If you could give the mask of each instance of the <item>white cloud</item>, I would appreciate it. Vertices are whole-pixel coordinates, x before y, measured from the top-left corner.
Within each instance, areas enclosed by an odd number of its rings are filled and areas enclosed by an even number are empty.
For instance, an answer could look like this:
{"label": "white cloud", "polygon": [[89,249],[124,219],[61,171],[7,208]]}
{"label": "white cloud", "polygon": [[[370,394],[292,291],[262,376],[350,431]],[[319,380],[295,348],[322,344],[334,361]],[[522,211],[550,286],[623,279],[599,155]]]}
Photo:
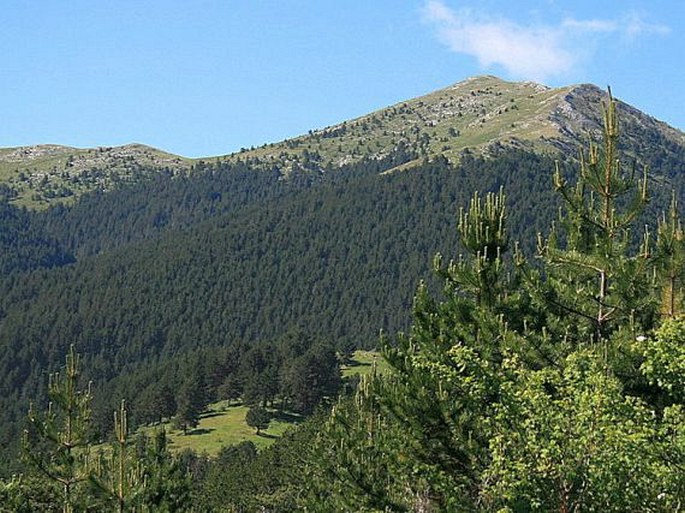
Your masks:
{"label": "white cloud", "polygon": [[664,35],[670,33],[670,27],[660,24],[652,24],[644,21],[640,15],[634,12],[631,12],[616,20],[577,20],[570,18],[563,20],[560,28],[570,33],[577,32],[617,33],[627,38],[632,39],[638,36],[651,34]]}
{"label": "white cloud", "polygon": [[560,28],[571,31],[601,32],[608,33],[616,31],[619,27],[615,21],[594,19],[590,20],[577,20],[572,18],[568,18],[563,20]]}
{"label": "white cloud", "polygon": [[555,25],[522,25],[506,19],[488,17],[468,9],[453,10],[445,5],[442,0],[430,0],[425,3],[424,17],[427,22],[435,27],[439,38],[450,50],[475,57],[484,69],[499,65],[515,77],[542,81],[547,78],[570,73],[588,53],[593,41],[592,36],[616,34],[623,36],[624,40],[631,40],[643,34],[665,34],[669,32],[668,27],[646,23],[639,15],[632,13],[618,19],[599,19],[579,20],[568,18]]}
{"label": "white cloud", "polygon": [[643,34],[653,34],[664,35],[670,33],[670,28],[667,26],[659,24],[651,24],[644,21],[640,16],[635,13],[630,13],[623,18],[623,30],[625,35],[630,38],[634,38]]}

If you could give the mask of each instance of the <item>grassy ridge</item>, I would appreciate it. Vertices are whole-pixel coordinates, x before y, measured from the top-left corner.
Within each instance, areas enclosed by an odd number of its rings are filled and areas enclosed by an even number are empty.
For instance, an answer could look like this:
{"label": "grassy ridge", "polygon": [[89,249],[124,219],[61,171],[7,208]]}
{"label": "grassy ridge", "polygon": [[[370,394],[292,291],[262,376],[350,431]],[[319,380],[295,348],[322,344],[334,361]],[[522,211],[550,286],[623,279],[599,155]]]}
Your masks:
{"label": "grassy ridge", "polygon": [[[587,136],[601,128],[600,107],[607,94],[590,84],[553,88],[530,82],[507,82],[492,76],[482,76],[467,79],[452,86],[378,110],[367,115],[282,141],[211,158],[235,162],[241,160],[266,169],[276,168],[286,175],[299,167],[324,169],[354,163],[366,157],[383,158],[403,146],[430,161],[441,155],[454,164],[465,149],[486,155],[492,146],[502,144],[546,153],[573,150],[585,144]],[[110,148],[80,149],[54,145],[0,149],[0,183],[10,185],[18,195],[13,201],[34,208],[41,208],[56,202],[69,202],[87,190],[107,189],[118,182],[138,179],[142,168],[152,173],[168,170],[175,172],[189,168],[201,159],[187,159],[139,144]],[[668,143],[685,144],[685,134],[653,119],[628,106],[620,105],[622,121],[639,128],[648,126],[663,136]]]}
{"label": "grassy ridge", "polygon": [[494,141],[510,142],[515,139],[530,146],[551,149],[544,138],[560,137],[558,128],[550,119],[550,113],[572,87],[552,89],[528,82],[507,82],[491,76],[470,78],[450,87],[376,111],[367,115],[281,142],[243,151],[224,157],[230,159],[257,159],[270,165],[277,163],[286,171],[302,160],[307,152],[321,156],[321,165],[337,166],[357,161],[366,156],[383,157],[402,144],[431,159],[441,155],[453,162],[458,161],[460,153],[466,148],[482,150]]}
{"label": "grassy ridge", "polygon": [[0,148],[0,183],[8,185],[16,195],[12,200],[17,205],[40,209],[54,203],[70,203],[85,192],[95,190],[107,190],[119,183],[138,180],[147,174],[164,170],[176,173],[190,168],[192,160],[139,144],[130,144],[125,146],[84,149],[55,145],[42,145],[13,148]]}

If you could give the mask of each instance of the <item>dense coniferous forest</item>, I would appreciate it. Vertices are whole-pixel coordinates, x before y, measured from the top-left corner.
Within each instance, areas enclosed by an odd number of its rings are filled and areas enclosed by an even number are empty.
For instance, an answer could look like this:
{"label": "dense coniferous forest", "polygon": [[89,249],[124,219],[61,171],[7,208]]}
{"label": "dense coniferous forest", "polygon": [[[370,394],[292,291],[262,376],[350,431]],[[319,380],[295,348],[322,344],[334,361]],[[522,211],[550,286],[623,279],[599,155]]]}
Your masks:
{"label": "dense coniferous forest", "polygon": [[[20,398],[40,388],[45,371],[59,365],[66,346],[73,343],[84,356],[90,376],[99,384],[124,374],[128,376],[175,355],[187,354],[201,347],[229,346],[243,341],[270,340],[293,327],[324,336],[332,345],[375,346],[380,329],[392,332],[407,326],[412,293],[419,279],[428,275],[431,254],[456,248],[454,221],[458,206],[467,202],[472,190],[495,190],[504,185],[512,185],[525,176],[546,197],[537,202],[536,211],[552,218],[555,210],[548,184],[552,160],[525,153],[505,153],[499,158],[486,160],[466,157],[458,169],[441,162],[429,163],[413,171],[380,174],[408,157],[362,163],[325,179],[303,176],[295,183],[281,184],[275,175],[237,171],[244,179],[232,181],[222,177],[234,171],[209,169],[199,179],[197,192],[187,182],[169,178],[158,181],[159,195],[142,188],[102,196],[104,215],[93,209],[71,214],[62,211],[37,215],[37,230],[46,225],[45,233],[60,234],[57,221],[64,218],[63,234],[80,233],[86,242],[56,239],[66,254],[81,255],[73,265],[11,274],[4,284],[2,309],[3,379],[3,386],[14,409],[14,422],[20,421],[25,405]],[[519,189],[518,225],[533,233],[546,223],[531,217],[530,189]],[[159,209],[168,209],[170,218],[187,219],[177,228],[157,226],[152,197],[160,200]],[[221,207],[228,212],[217,215],[216,197],[242,189],[247,199]],[[139,241],[117,241],[117,234],[138,233]],[[104,245],[111,231],[114,250],[97,250]],[[104,219],[102,227],[92,219]],[[202,220],[193,224],[193,214]]]}
{"label": "dense coniferous forest", "polygon": [[[587,412],[564,408],[568,397],[590,401],[606,429],[598,439],[581,439],[584,448],[605,444],[615,453],[597,455],[618,466],[624,452],[646,450],[658,431],[674,442],[657,447],[682,464],[680,368],[668,362],[683,357],[672,345],[681,335],[682,238],[676,204],[683,201],[685,149],[628,126],[642,138],[640,147],[605,147],[602,160],[555,157],[495,144],[485,156],[464,151],[458,165],[441,158],[430,160],[404,148],[384,159],[366,159],[346,167],[320,169],[315,154],[287,175],[256,162],[201,162],[185,176],[162,174],[112,191],[85,194],[76,204],[35,213],[0,202],[0,270],[0,466],[5,476],[32,468],[61,478],[35,496],[34,474],[1,482],[0,497],[24,502],[12,510],[45,510],[62,500],[75,510],[155,504],[173,511],[243,511],[292,511],[305,505],[312,511],[543,511],[580,504],[607,511],[608,504],[588,497],[564,471],[605,486],[602,497],[612,497],[633,478],[619,474],[614,481],[551,457],[549,467],[562,477],[549,484],[529,459],[538,446],[553,454],[574,452],[553,433],[536,431],[536,407],[550,412],[547,424],[562,431],[564,421]],[[190,431],[208,402],[239,399],[251,406],[250,426],[268,425],[264,408],[313,417],[269,448],[259,452],[251,442],[223,449],[216,459],[191,453],[171,457],[163,435],[134,442],[125,436],[138,426],[172,418],[177,428]],[[394,372],[389,380],[373,374],[358,387],[340,378],[340,362],[355,348],[375,348],[380,344]],[[76,404],[65,416],[83,412],[84,436],[43,455],[62,417],[30,413],[46,409],[48,404]],[[674,469],[650,451],[641,470],[664,487],[664,512],[682,496],[682,480],[662,478]],[[112,435],[119,441],[93,474],[70,450]],[[38,440],[35,458],[19,457],[18,440],[28,424],[27,436]],[[613,150],[642,157],[614,169]],[[610,418],[633,422],[633,432],[612,432]],[[509,434],[528,430],[539,438],[510,441]],[[637,335],[657,342],[636,348],[629,344]],[[125,478],[113,472],[118,464],[137,469]],[[602,183],[601,166],[608,161],[614,177]],[[327,411],[341,390],[346,390],[330,417]],[[391,343],[380,333],[407,332]],[[651,424],[643,417],[651,410],[661,423]],[[650,195],[629,195],[645,185]],[[643,165],[649,167],[649,179],[641,183]],[[301,487],[303,480],[312,484],[313,496]],[[659,495],[640,491],[655,505]],[[637,227],[652,226],[647,240]],[[55,453],[66,459],[55,471]],[[550,493],[569,492],[555,503]],[[600,405],[626,403],[616,410]],[[621,437],[638,442],[626,448]]]}
{"label": "dense coniferous forest", "polygon": [[[278,174],[214,164],[192,178],[167,178],[106,194],[93,194],[67,212],[63,206],[39,215],[6,206],[8,229],[24,218],[14,236],[34,241],[50,258],[7,261],[16,270],[5,280],[0,310],[3,380],[15,422],[21,419],[25,394],[39,389],[45,372],[59,364],[67,346],[73,342],[88,362],[93,379],[99,384],[165,359],[206,347],[273,338],[293,327],[324,335],[334,344],[375,347],[380,329],[392,333],[407,327],[412,296],[419,279],[429,277],[430,256],[438,252],[455,255],[459,250],[454,225],[458,208],[466,204],[473,191],[493,191],[505,186],[509,198],[512,239],[523,241],[528,255],[535,251],[532,242],[555,218],[558,203],[551,186],[553,159],[510,149],[488,159],[466,156],[457,168],[438,160],[407,171],[381,173],[411,156],[398,155],[386,161],[370,161],[321,177],[304,170],[300,178],[283,183]],[[656,189],[658,205],[664,205],[671,187]],[[17,265],[19,261],[37,268],[29,273]],[[17,258],[8,250],[7,258]]]}

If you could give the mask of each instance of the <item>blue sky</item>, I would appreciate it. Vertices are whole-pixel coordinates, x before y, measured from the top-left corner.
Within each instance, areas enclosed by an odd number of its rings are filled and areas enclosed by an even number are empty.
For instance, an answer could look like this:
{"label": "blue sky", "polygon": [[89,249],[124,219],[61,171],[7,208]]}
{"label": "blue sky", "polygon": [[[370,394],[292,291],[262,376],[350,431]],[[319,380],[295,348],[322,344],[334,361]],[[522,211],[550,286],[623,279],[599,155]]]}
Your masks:
{"label": "blue sky", "polygon": [[480,74],[493,74],[509,80],[535,80],[553,86],[591,81],[603,88],[610,84],[616,96],[681,129],[685,129],[685,3],[679,0],[567,1],[543,0],[308,0],[68,0],[4,0],[0,17],[0,147],[47,143],[87,147],[141,142],[186,156],[211,156],[279,140],[348,119]]}

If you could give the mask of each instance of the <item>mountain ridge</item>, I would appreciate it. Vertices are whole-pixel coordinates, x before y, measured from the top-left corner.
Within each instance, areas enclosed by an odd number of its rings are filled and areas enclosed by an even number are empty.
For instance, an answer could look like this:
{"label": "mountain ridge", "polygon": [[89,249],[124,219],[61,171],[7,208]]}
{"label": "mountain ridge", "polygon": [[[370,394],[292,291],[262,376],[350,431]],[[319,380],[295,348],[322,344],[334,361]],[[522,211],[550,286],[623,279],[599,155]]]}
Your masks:
{"label": "mountain ridge", "polygon": [[[204,161],[245,162],[258,169],[279,169],[284,176],[301,169],[322,173],[328,168],[337,168],[369,158],[383,158],[399,150],[409,150],[417,155],[416,161],[401,165],[404,170],[426,159],[446,158],[451,163],[457,163],[465,151],[486,155],[503,146],[554,154],[574,154],[591,139],[599,139],[601,135],[601,104],[607,100],[607,92],[592,84],[578,84],[555,88],[529,81],[509,82],[490,75],[469,78],[421,96],[379,109],[368,114],[284,140],[228,154],[192,159],[172,154],[141,144],[81,149],[57,145],[42,145],[0,149],[0,183],[6,186],[6,193],[14,203],[39,208],[55,203],[70,203],[82,193],[94,190],[105,190],[158,173],[183,174]],[[621,125],[625,127],[624,150],[629,158],[639,158],[639,140],[645,138],[661,138],[667,144],[685,145],[685,133],[619,100]]]}
{"label": "mountain ridge", "polygon": [[139,143],[132,143],[119,146],[104,146],[93,148],[79,148],[55,144],[44,144],[6,148],[0,148],[0,183],[6,186],[5,194],[16,204],[38,208],[54,203],[67,203],[72,201],[83,193],[95,190],[108,190],[123,182],[135,181],[152,173],[177,173],[188,170],[192,164],[192,160]]}
{"label": "mountain ridge", "polygon": [[[264,160],[269,164],[284,162],[292,167],[297,164],[305,150],[323,155],[321,165],[341,166],[371,156],[382,157],[404,143],[429,160],[441,156],[456,163],[464,150],[488,154],[492,145],[505,144],[516,147],[553,153],[575,151],[587,142],[588,133],[598,139],[601,133],[601,117],[599,104],[607,99],[607,93],[593,84],[579,84],[553,88],[533,82],[509,82],[487,75],[467,79],[442,89],[333,125],[291,139],[222,157],[228,159]],[[652,130],[662,131],[669,139],[685,145],[685,134],[619,100],[619,109],[632,125],[644,123]]]}

